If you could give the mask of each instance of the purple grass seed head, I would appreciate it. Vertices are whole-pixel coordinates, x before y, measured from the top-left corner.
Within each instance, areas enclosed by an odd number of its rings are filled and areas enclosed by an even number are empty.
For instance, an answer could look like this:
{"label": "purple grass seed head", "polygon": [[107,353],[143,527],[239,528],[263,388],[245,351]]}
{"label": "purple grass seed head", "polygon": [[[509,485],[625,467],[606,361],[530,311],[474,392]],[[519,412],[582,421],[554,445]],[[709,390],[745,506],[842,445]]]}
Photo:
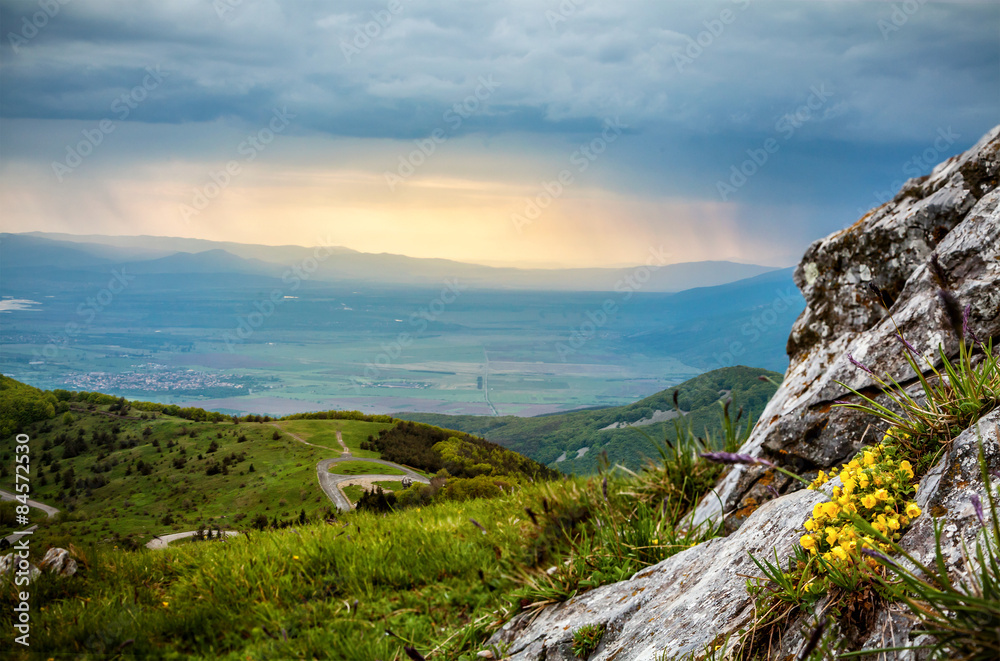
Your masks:
{"label": "purple grass seed head", "polygon": [[905,337],[901,334],[894,335],[912,355],[919,355],[919,353],[912,344],[907,341]]}
{"label": "purple grass seed head", "polygon": [[864,364],[855,359],[851,353],[846,353],[847,357],[850,363],[856,367],[862,370],[868,374],[874,377],[874,372]]}
{"label": "purple grass seed head", "polygon": [[760,465],[774,467],[774,463],[766,459],[745,454],[740,454],[725,452],[712,452],[710,453],[700,453],[699,456],[713,463],[730,464]]}
{"label": "purple grass seed head", "polygon": [[976,515],[981,525],[985,527],[986,525],[984,517],[982,502],[977,494],[973,494],[970,499],[974,509]]}
{"label": "purple grass seed head", "polygon": [[883,563],[895,568],[899,567],[897,563],[878,551],[870,548],[863,548],[861,552],[865,555],[876,559]]}
{"label": "purple grass seed head", "polygon": [[971,311],[971,305],[967,305],[963,312],[962,323],[962,327],[965,337],[971,338],[973,342],[981,347],[984,345],[969,325]]}

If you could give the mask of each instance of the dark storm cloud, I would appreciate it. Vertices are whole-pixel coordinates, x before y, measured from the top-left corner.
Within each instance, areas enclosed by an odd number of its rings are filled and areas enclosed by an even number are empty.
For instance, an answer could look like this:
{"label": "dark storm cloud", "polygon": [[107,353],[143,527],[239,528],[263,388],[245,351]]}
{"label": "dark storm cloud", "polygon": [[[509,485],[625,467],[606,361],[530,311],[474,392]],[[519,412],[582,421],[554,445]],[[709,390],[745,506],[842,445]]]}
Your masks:
{"label": "dark storm cloud", "polygon": [[[8,35],[3,50],[3,116],[90,119],[103,116],[112,99],[131,87],[147,65],[170,71],[170,83],[158,90],[159,100],[134,119],[155,122],[201,121],[227,116],[255,122],[264,105],[293,104],[304,112],[312,128],[337,135],[416,137],[437,126],[443,112],[472,93],[479,76],[493,75],[503,85],[463,130],[513,129],[535,131],[565,130],[560,121],[587,128],[611,115],[629,116],[634,126],[671,127],[710,134],[764,132],[810,85],[825,81],[839,90],[837,105],[815,130],[854,139],[919,140],[919,131],[955,115],[956,100],[969,131],[984,129],[997,105],[998,9],[995,5],[925,4],[897,30],[885,34],[878,21],[892,21],[892,5],[885,3],[773,3],[729,2],[686,4],[581,2],[571,14],[561,10],[568,2],[343,3],[203,2],[70,2],[15,53]],[[9,32],[39,8],[37,2],[5,2],[0,17]]]}
{"label": "dark storm cloud", "polygon": [[[907,163],[945,130],[959,136],[942,159],[969,146],[1000,118],[1000,5],[993,2],[766,2],[758,1],[678,2],[563,0],[276,2],[270,0],[68,1],[29,39],[20,32],[39,10],[39,1],[11,0],[0,5],[3,45],[0,49],[0,114],[3,118],[100,120],[154,68],[165,76],[126,120],[146,124],[220,123],[240,129],[259,126],[275,108],[289,108],[298,116],[289,133],[411,140],[445,128],[450,137],[474,133],[493,139],[514,133],[544,136],[538,143],[567,152],[599,131],[606,118],[620,118],[640,140],[625,141],[603,160],[605,185],[635,194],[682,195],[720,201],[719,181],[771,137],[782,145],[751,182],[723,200],[757,205],[776,200],[815,205],[815,213],[798,220],[823,233],[853,220],[856,209],[876,205],[880,192],[911,175]],[[800,114],[819,89],[822,101]]]}

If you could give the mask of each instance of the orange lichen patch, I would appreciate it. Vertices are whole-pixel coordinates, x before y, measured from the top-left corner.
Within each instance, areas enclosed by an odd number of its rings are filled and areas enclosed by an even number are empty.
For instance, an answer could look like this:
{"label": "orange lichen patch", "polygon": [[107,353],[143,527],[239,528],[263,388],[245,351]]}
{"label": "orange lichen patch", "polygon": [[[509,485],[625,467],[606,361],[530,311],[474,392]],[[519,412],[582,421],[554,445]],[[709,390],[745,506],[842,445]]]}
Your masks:
{"label": "orange lichen patch", "polygon": [[746,505],[735,512],[734,513],[734,517],[744,519],[748,517],[758,509],[760,505],[756,499],[752,497],[746,499]]}
{"label": "orange lichen patch", "polygon": [[760,478],[757,483],[762,486],[766,486],[774,483],[775,479],[775,473],[772,469],[768,469]]}

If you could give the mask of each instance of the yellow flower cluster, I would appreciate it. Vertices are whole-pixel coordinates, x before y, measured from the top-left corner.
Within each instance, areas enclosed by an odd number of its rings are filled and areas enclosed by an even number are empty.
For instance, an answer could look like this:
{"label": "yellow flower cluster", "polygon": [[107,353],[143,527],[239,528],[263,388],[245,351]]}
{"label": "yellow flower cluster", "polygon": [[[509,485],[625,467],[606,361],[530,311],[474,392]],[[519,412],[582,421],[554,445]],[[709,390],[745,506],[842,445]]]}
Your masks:
{"label": "yellow flower cluster", "polygon": [[[811,517],[803,523],[807,533],[800,538],[800,545],[811,554],[818,555],[834,566],[846,567],[860,561],[862,548],[871,548],[886,552],[890,550],[887,544],[880,543],[857,528],[851,519],[853,514],[859,515],[883,535],[895,541],[901,537],[901,531],[922,512],[909,497],[915,494],[914,473],[910,461],[897,459],[898,448],[891,442],[896,430],[890,430],[881,444],[863,450],[846,464],[829,475],[822,471],[808,489],[816,489],[835,477],[840,476],[842,486],[834,487],[832,500],[815,504]],[[875,566],[874,558],[865,558],[869,565]]]}

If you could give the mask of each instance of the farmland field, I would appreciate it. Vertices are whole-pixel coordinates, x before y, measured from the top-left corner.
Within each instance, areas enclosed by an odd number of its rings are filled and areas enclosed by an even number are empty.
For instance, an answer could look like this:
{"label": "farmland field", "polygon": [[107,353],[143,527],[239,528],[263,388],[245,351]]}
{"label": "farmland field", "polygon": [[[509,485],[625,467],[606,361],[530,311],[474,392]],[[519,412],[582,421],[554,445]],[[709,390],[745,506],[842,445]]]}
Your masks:
{"label": "farmland field", "polygon": [[[97,314],[81,319],[78,308],[93,287],[85,281],[47,283],[12,272],[0,285],[2,296],[35,301],[36,306],[2,313],[0,372],[39,387],[99,391],[137,399],[196,406],[228,413],[284,414],[331,409],[384,413],[418,411],[455,414],[528,416],[596,406],[628,404],[713,368],[738,363],[784,370],[784,339],[798,308],[767,318],[773,302],[791,286],[787,271],[764,275],[752,282],[677,294],[636,293],[626,300],[613,293],[468,291],[443,309],[427,313],[438,292],[414,289],[360,291],[324,286],[304,287],[267,316],[255,313],[263,293],[253,286],[224,285],[184,289],[156,276],[144,276]],[[594,313],[609,299],[615,300],[618,312],[602,317]],[[365,437],[344,436],[353,451]],[[316,444],[336,447],[328,437]],[[738,358],[728,350],[739,344]]]}

